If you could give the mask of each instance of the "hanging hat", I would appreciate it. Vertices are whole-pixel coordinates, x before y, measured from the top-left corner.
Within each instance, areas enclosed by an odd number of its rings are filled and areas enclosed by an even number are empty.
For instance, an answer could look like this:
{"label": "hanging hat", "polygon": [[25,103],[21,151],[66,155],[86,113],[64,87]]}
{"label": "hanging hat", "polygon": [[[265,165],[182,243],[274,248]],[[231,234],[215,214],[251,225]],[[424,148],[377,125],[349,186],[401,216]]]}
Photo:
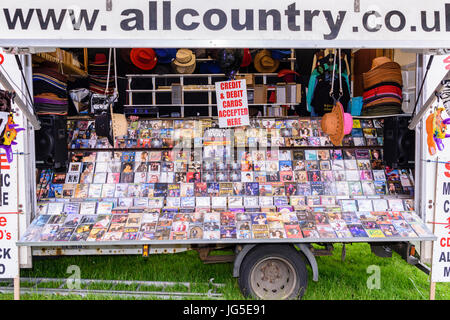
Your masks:
{"label": "hanging hat", "polygon": [[165,64],[170,63],[175,59],[177,51],[177,49],[168,48],[166,49],[154,49],[155,52],[159,63]]}
{"label": "hanging hat", "polygon": [[243,54],[243,50],[239,49],[220,49],[217,53],[217,59],[218,64],[224,73],[227,78],[233,78],[238,72],[242,62]]}
{"label": "hanging hat", "polygon": [[275,50],[271,50],[271,54],[272,58],[277,59],[275,60],[280,60],[289,56],[290,56],[291,52],[292,51],[288,50],[274,49]]}
{"label": "hanging hat", "polygon": [[254,64],[254,66],[257,71],[261,73],[271,73],[275,72],[278,68],[281,61],[273,59],[269,50],[264,49],[260,51],[255,55]]}
{"label": "hanging hat", "polygon": [[133,48],[130,53],[130,58],[133,64],[137,67],[143,70],[150,70],[154,68],[157,62],[157,59],[156,54],[154,50],[150,48]]}
{"label": "hanging hat", "polygon": [[250,65],[252,61],[252,57],[249,49],[244,49],[243,54],[242,62],[240,66],[242,67],[246,67]]}
{"label": "hanging hat", "polygon": [[105,64],[107,63],[107,59],[105,54],[103,53],[96,53],[94,59],[95,60],[91,62],[91,64],[100,65]]}
{"label": "hanging hat", "polygon": [[131,48],[122,48],[120,49],[119,50],[119,55],[125,63],[129,64],[131,65],[132,63],[130,58]]}
{"label": "hanging hat", "polygon": [[295,75],[297,76],[301,76],[296,71],[289,69],[283,69],[278,72],[278,76],[279,78],[283,78],[284,81],[288,83],[289,82],[295,82]]}
{"label": "hanging hat", "polygon": [[200,65],[199,66],[199,72],[202,74],[218,74],[222,72],[222,70],[217,62],[209,61],[198,64]]}
{"label": "hanging hat", "polygon": [[202,49],[196,48],[198,49],[194,49],[193,51],[197,59],[209,58],[208,57],[208,53],[206,49]]}
{"label": "hanging hat", "polygon": [[192,74],[194,71],[196,67],[196,59],[195,55],[191,50],[187,49],[179,49],[176,54],[176,56],[172,63],[172,65],[174,69],[177,73],[184,74]]}
{"label": "hanging hat", "polygon": [[326,113],[322,118],[321,123],[321,127],[324,133],[330,136],[329,137],[334,146],[341,146],[343,138],[346,134],[350,134],[353,126],[353,119],[350,113],[344,113],[344,109],[341,103],[337,102],[330,113]]}

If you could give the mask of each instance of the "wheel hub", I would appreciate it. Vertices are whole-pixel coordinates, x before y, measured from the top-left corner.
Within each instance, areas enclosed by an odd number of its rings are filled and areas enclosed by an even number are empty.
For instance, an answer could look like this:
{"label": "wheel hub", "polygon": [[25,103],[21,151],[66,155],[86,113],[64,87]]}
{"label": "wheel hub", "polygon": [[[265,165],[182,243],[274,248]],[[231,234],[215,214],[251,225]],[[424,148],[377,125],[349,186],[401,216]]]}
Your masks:
{"label": "wheel hub", "polygon": [[271,283],[272,283],[281,278],[281,274],[279,266],[275,262],[271,261],[266,264],[267,265],[262,266],[260,270],[262,274],[261,280],[263,281],[267,281]]}
{"label": "wheel hub", "polygon": [[263,260],[256,264],[251,275],[251,285],[254,292],[259,298],[266,299],[284,299],[292,293],[296,286],[297,280],[294,268],[291,263],[284,259],[279,257],[271,257]]}

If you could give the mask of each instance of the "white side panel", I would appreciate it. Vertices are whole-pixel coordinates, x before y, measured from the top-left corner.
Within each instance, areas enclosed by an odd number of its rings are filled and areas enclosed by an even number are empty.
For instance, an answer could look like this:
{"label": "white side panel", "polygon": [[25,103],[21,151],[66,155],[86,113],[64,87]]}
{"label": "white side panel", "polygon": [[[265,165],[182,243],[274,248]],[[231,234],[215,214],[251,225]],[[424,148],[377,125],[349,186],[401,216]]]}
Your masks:
{"label": "white side panel", "polygon": [[[425,126],[425,120],[432,111],[431,108],[424,116],[419,125],[422,129],[423,134],[421,136],[422,151],[420,155],[422,159],[421,167],[423,171],[423,178],[424,184],[421,192],[416,195],[418,197],[422,197],[421,202],[421,207],[422,217],[425,222],[433,221],[435,195],[436,187],[436,174],[437,166],[436,164],[437,156],[440,152],[433,156],[428,153],[427,136]],[[426,101],[430,96],[434,95],[434,90],[448,71],[446,68],[446,63],[443,61],[449,56],[445,55],[436,55],[434,59],[426,80],[423,91],[423,101]],[[423,242],[421,250],[421,257],[424,262],[431,262],[431,255],[432,253],[431,242]],[[441,153],[450,153],[450,139],[446,139],[447,141],[444,140],[445,149]],[[424,67],[427,65],[429,56],[424,58]],[[433,230],[432,224],[427,224],[429,229]],[[433,104],[433,108],[438,105],[437,101]]]}
{"label": "white side panel", "polygon": [[[18,207],[23,213],[19,215],[19,239],[30,223],[30,214],[34,207],[34,200],[30,199],[30,191],[28,187],[34,188],[34,174],[30,179],[30,171],[32,171],[29,160],[34,158],[34,149],[30,152],[28,145],[30,137],[34,137],[34,132],[31,126],[18,107],[14,104],[13,108],[17,111],[14,117],[15,122],[22,128],[26,128],[27,130],[19,132],[16,139],[17,145],[13,147],[13,161],[17,161],[18,177],[17,196],[18,194]],[[0,68],[0,70],[6,77],[15,90],[17,96],[24,101],[30,101],[23,93],[27,92],[18,66],[14,56],[9,54],[5,54],[0,48],[0,54],[4,56],[4,61]],[[31,267],[31,249],[26,247],[20,247],[20,265],[23,267]]]}

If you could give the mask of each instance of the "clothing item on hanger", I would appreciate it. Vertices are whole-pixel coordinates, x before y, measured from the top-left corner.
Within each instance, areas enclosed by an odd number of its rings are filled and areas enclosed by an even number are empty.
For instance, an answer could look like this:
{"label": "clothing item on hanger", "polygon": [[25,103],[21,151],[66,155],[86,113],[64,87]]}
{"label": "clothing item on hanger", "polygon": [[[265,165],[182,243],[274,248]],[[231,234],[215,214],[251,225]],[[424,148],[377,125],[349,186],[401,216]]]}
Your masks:
{"label": "clothing item on hanger", "polygon": [[[321,59],[320,59],[309,80],[307,98],[307,110],[314,116],[322,116],[326,113],[331,111],[336,101],[339,100],[342,104],[345,110],[347,110],[350,99],[350,85],[346,68],[342,70],[342,58],[339,64],[334,60],[334,55],[329,55]],[[330,95],[330,91],[333,86],[332,95]],[[343,84],[340,88],[339,84]],[[341,70],[339,67],[341,64]]]}

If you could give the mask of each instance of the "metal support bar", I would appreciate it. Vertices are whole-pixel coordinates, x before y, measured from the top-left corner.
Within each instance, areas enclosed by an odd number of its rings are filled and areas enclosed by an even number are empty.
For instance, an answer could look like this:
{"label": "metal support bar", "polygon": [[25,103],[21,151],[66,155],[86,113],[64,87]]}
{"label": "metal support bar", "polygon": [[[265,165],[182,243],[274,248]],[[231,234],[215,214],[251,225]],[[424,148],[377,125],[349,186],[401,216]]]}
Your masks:
{"label": "metal support bar", "polygon": [[235,259],[235,255],[210,255],[210,252],[214,250],[213,249],[209,247],[205,247],[201,248],[195,248],[195,250],[199,253],[199,257],[201,261],[205,264],[222,263],[226,263],[233,262]]}
{"label": "metal support bar", "polygon": [[[19,96],[16,96],[14,100],[15,103],[23,113],[33,126],[35,130],[39,130],[41,127],[40,128],[40,123],[34,114],[30,112],[29,108],[27,106]],[[8,91],[15,91],[13,87],[3,73],[0,70],[0,84]]]}
{"label": "metal support bar", "polygon": [[420,122],[424,115],[435,101],[437,97],[435,93],[438,92],[444,87],[446,80],[450,79],[450,69],[443,78],[443,79],[437,86],[433,92],[433,93],[424,104],[420,110],[414,117],[410,123],[408,127],[411,130],[415,130],[416,126]]}

